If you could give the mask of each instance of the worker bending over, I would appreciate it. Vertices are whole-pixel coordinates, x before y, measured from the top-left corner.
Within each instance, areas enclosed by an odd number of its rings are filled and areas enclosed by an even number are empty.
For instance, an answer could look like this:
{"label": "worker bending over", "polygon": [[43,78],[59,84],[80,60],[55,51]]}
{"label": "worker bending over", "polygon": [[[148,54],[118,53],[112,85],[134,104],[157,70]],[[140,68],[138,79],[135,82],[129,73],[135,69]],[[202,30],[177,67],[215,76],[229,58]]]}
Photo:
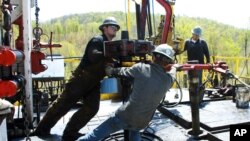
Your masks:
{"label": "worker bending over", "polygon": [[[179,65],[175,65],[171,66],[173,64],[174,54],[173,48],[166,44],[162,44],[157,47],[153,52],[153,56],[152,63],[148,64],[142,63],[138,63],[130,67],[114,68],[108,65],[105,70],[108,76],[125,77],[133,79],[133,88],[130,96],[127,102],[126,102],[110,117],[95,129],[91,131],[87,134],[79,138],[78,141],[97,141],[102,139],[113,133],[122,129],[129,130],[129,140],[134,141],[141,141],[141,139],[139,131],[147,126],[151,119],[156,109],[165,95],[168,89],[170,89],[174,81],[176,70]],[[166,71],[166,68],[171,68],[171,71]]]}

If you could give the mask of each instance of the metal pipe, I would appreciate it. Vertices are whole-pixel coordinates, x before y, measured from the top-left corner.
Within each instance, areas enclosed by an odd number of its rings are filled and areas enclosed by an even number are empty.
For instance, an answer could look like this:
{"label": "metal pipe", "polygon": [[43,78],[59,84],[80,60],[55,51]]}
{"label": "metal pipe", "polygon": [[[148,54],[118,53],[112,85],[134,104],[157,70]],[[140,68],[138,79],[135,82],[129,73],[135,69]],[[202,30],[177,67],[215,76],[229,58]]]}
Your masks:
{"label": "metal pipe", "polygon": [[192,125],[192,129],[189,133],[190,135],[197,136],[201,134],[202,132],[202,130],[200,130],[200,124],[199,109],[200,93],[198,83],[199,85],[198,75],[198,71],[196,70],[190,70],[188,71],[189,81],[189,91],[191,106]]}
{"label": "metal pipe", "polygon": [[23,21],[23,35],[25,60],[24,61],[24,73],[26,82],[25,89],[25,94],[26,108],[29,122],[32,123],[33,119],[33,98],[32,93],[33,95],[32,86],[32,74],[30,62],[31,62],[31,58],[30,56],[32,48],[32,41],[33,41],[32,37],[32,33],[31,14],[31,0],[23,0],[22,3]]}
{"label": "metal pipe", "polygon": [[163,0],[157,0],[157,2],[163,6],[166,12],[165,20],[164,24],[163,35],[162,33],[161,43],[165,43],[167,42],[168,34],[170,26],[172,14],[172,10],[171,6],[167,1]]}

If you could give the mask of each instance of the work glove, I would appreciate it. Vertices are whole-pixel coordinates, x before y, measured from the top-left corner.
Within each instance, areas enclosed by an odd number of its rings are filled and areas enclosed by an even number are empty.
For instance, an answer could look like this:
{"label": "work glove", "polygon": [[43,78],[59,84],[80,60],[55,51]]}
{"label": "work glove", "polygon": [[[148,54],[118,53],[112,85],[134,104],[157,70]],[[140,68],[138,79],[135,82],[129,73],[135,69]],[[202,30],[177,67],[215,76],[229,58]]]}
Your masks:
{"label": "work glove", "polygon": [[173,69],[173,67],[176,68],[176,71],[181,71],[181,69],[183,66],[179,64],[173,64],[172,67]]}
{"label": "work glove", "polygon": [[11,109],[15,107],[10,103],[10,102],[0,98],[0,115],[5,114],[11,113]]}
{"label": "work glove", "polygon": [[78,67],[73,71],[72,72],[73,77],[78,77],[82,75],[83,70],[79,67]]}
{"label": "work glove", "polygon": [[106,65],[105,70],[106,75],[108,76],[112,76],[114,68],[112,66]]}

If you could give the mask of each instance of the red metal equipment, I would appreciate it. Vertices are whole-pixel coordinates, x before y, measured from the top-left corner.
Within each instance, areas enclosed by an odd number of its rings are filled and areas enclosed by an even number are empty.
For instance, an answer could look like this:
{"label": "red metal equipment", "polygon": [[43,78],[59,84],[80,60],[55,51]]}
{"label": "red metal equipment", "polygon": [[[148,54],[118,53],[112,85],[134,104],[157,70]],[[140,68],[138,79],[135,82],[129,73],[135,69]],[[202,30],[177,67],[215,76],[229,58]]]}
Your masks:
{"label": "red metal equipment", "polygon": [[[138,39],[143,40],[145,37],[145,31],[146,19],[149,20],[148,23],[151,24],[149,19],[150,19],[151,18],[147,16],[150,16],[150,8],[148,8],[149,4],[149,0],[142,0],[141,9],[140,11],[140,9],[138,3],[136,7],[137,23],[137,29]],[[165,18],[164,26],[161,41],[161,43],[167,43],[168,36],[169,32],[169,31],[173,30],[171,28],[171,24],[173,12],[172,10],[171,3],[170,1],[162,0],[156,0],[165,10],[166,13]],[[150,25],[148,25],[149,31],[150,32],[151,32],[150,29],[151,28]]]}
{"label": "red metal equipment", "polygon": [[60,44],[52,44],[52,38],[53,32],[51,32],[50,37],[49,43],[47,44],[41,44],[40,42],[40,48],[49,48],[50,50],[51,60],[53,61],[52,53],[53,55],[52,51],[52,48],[55,47],[62,47],[62,45]]}
{"label": "red metal equipment", "polygon": [[24,55],[22,51],[14,50],[9,49],[9,47],[6,47],[0,46],[0,66],[10,66],[16,63],[21,63],[24,59]]}
{"label": "red metal equipment", "polygon": [[46,55],[43,53],[39,51],[32,51],[31,54],[31,69],[33,74],[37,74],[46,70],[47,68],[47,67],[44,63],[43,65],[41,61],[46,58]]}
{"label": "red metal equipment", "polygon": [[[182,64],[180,69],[179,70],[179,71],[183,71],[198,70],[211,70],[222,74],[226,74],[229,73],[228,65],[225,63],[227,62],[219,61],[217,62],[216,62],[213,64]],[[170,65],[165,68],[168,72],[170,70],[172,65]]]}
{"label": "red metal equipment", "polygon": [[226,62],[219,61],[217,62],[213,63],[215,64],[183,64],[181,70],[186,70],[184,71],[193,70],[213,70],[213,71],[225,74],[229,71],[228,69],[228,65],[226,65]]}
{"label": "red metal equipment", "polygon": [[13,96],[17,93],[18,87],[17,83],[15,81],[9,80],[2,80],[4,81],[0,81],[0,98],[5,97],[9,97]]}
{"label": "red metal equipment", "polygon": [[[46,70],[47,68],[48,67],[40,62],[44,59],[46,59],[46,54],[41,52],[38,50],[33,50],[31,53],[31,64],[32,72],[33,74],[37,74]],[[51,59],[53,62],[52,53],[52,47],[60,47],[63,45],[57,44],[52,44],[52,33],[53,35],[52,31],[51,34],[50,39],[48,44],[36,43],[35,39],[32,43],[38,46],[40,48],[48,48],[50,49]]]}
{"label": "red metal equipment", "polygon": [[[59,44],[52,44],[52,33],[51,31],[51,36],[48,44],[41,44],[40,42],[36,42],[36,40],[33,41],[34,46],[35,45],[37,45],[38,48],[33,48],[35,49],[31,51],[31,66],[32,72],[33,74],[37,74],[46,70],[47,68],[47,66],[43,64],[42,63],[41,61],[46,58],[46,54],[40,51],[40,48],[48,48],[50,49],[51,57],[52,59],[52,47],[61,47],[61,45]],[[23,51],[24,44],[23,43],[23,26],[22,17],[20,17],[13,23],[16,24],[17,24],[19,28],[19,35],[17,39],[16,40],[16,48]],[[42,33],[42,29],[39,28],[40,31],[41,29],[41,35]]]}
{"label": "red metal equipment", "polygon": [[166,43],[167,41],[168,35],[170,28],[171,19],[172,15],[172,8],[170,4],[165,0],[157,0],[157,2],[163,6],[166,12],[164,27],[162,36],[161,43]]}
{"label": "red metal equipment", "polygon": [[[14,76],[10,73],[11,74],[6,74],[6,76],[0,76],[4,78],[0,78],[0,98],[5,97],[10,97],[15,95],[24,84],[25,79],[21,76]],[[0,67],[9,67],[15,64],[22,63],[24,59],[24,55],[22,51],[16,50],[12,50],[8,47],[0,46]],[[10,70],[11,72],[11,69]]]}
{"label": "red metal equipment", "polygon": [[20,92],[21,87],[22,89],[23,87],[24,86],[26,81],[25,80],[24,76],[20,75],[16,75],[18,76],[12,76],[12,79],[10,80],[0,80],[0,98],[5,97],[9,97],[14,96],[19,90]]}

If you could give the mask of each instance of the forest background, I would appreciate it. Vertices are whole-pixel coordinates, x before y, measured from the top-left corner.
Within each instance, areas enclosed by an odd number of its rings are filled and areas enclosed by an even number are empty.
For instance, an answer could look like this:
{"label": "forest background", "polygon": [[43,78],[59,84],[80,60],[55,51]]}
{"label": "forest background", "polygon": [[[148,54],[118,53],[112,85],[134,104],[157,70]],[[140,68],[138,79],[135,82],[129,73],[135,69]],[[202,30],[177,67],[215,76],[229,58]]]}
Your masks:
{"label": "forest background", "polygon": [[[121,30],[127,30],[127,25],[126,14],[122,12],[103,12],[101,13],[89,13],[69,15],[53,19],[45,22],[39,23],[39,25],[43,30],[46,35],[40,39],[44,42],[48,42],[49,40],[50,33],[53,32],[53,43],[60,43],[62,46],[62,48],[53,49],[53,54],[60,54],[66,58],[75,57],[82,57],[87,43],[92,37],[101,33],[98,28],[105,18],[111,16],[115,17],[120,25],[121,29],[117,34],[115,40],[119,40],[121,37]],[[197,25],[202,26],[203,32],[202,38],[206,40],[208,44],[211,57],[212,56],[240,57],[249,57],[249,52],[246,48],[250,45],[246,43],[248,39],[249,41],[250,32],[249,30],[238,28],[228,25],[217,22],[209,19],[203,18],[198,18],[183,16],[175,16],[175,29],[174,31],[177,36],[184,39],[187,39],[191,37],[191,29]],[[137,37],[136,30],[136,20],[135,13],[131,13],[131,31],[129,34],[130,39],[136,39]],[[160,21],[160,15],[155,15],[153,18],[153,32],[156,36],[157,32]],[[66,73],[67,78],[74,69],[78,63],[68,63],[65,69]],[[45,51],[49,56],[49,49]],[[32,25],[35,26],[35,21]],[[146,35],[147,38],[147,32]]]}

